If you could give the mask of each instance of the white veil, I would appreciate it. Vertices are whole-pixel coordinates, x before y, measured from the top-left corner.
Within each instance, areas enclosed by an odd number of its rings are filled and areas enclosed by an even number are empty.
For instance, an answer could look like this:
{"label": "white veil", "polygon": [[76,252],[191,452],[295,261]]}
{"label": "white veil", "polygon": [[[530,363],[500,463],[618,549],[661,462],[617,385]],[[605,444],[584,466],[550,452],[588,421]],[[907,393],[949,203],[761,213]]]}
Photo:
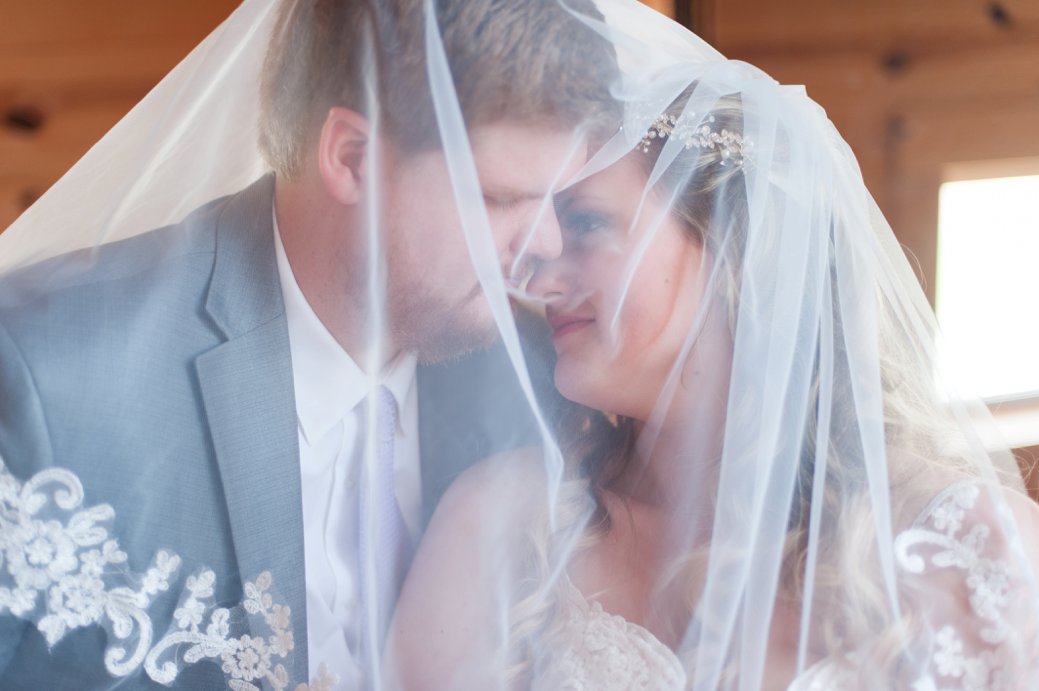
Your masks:
{"label": "white veil", "polygon": [[[1036,511],[982,404],[949,386],[938,365],[934,317],[848,146],[802,87],[782,86],[751,65],[727,60],[696,36],[633,0],[498,2],[494,0],[248,0],[0,238],[0,681],[15,686],[236,688],[602,688],[783,689],[1024,689],[1039,671]],[[319,659],[314,623],[307,415],[329,417],[346,389],[357,390],[354,451],[338,450],[321,531],[341,518],[352,532],[334,545],[350,568],[335,572],[354,609],[340,620],[349,662]],[[394,471],[400,507],[417,549],[391,626],[398,585],[380,585],[387,534],[377,479],[382,456],[376,400],[386,388],[396,397],[396,449],[415,447],[416,468]],[[324,338],[351,357],[359,380],[299,345],[291,286],[298,288]]]}

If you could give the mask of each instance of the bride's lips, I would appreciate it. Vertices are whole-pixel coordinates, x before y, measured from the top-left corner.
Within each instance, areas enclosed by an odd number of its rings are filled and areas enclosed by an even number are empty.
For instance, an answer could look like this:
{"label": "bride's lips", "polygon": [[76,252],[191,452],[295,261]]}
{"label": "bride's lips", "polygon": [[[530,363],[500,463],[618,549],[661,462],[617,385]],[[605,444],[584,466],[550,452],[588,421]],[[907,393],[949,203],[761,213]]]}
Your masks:
{"label": "bride's lips", "polygon": [[556,340],[562,337],[580,330],[591,324],[595,320],[587,316],[576,314],[555,314],[549,313],[547,317],[550,326],[552,330],[553,339]]}

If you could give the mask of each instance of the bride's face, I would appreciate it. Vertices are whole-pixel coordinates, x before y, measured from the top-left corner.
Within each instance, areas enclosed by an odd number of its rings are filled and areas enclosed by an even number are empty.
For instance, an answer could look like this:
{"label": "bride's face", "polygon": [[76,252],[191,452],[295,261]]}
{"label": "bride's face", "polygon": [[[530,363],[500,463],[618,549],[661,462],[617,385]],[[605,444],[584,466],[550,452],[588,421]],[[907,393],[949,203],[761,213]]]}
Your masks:
{"label": "bride's face", "polygon": [[647,176],[638,151],[559,194],[557,206],[564,247],[560,257],[541,266],[530,283],[530,292],[545,301],[558,359],[554,376],[558,388],[567,398],[606,412],[647,420],[693,326],[701,297],[701,276],[705,253],[681,221],[668,212],[664,198],[652,191],[643,197]]}

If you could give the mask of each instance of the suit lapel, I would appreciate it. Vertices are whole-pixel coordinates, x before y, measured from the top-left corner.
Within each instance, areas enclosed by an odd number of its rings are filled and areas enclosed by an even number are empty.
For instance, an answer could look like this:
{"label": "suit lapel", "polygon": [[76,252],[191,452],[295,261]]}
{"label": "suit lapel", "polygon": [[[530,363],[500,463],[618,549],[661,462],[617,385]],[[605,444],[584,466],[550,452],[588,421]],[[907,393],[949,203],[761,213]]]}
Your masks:
{"label": "suit lapel", "polygon": [[288,334],[276,265],[272,218],[273,177],[266,177],[230,200],[217,222],[215,263],[205,309],[228,340],[195,360],[226,501],[240,576],[244,584],[268,570],[273,577],[272,593],[275,601],[290,606],[295,645],[290,673],[293,679],[307,679],[307,656],[303,532],[297,424]]}

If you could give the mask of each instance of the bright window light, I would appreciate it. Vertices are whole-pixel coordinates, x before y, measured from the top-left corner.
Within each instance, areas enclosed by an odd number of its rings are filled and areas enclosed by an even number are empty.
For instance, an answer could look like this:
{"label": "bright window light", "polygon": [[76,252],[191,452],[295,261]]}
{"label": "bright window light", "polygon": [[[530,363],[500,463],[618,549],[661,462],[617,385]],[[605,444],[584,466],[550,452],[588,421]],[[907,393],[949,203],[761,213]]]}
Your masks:
{"label": "bright window light", "polygon": [[944,337],[942,356],[947,368],[957,379],[951,383],[962,393],[971,393],[991,401],[1039,395],[1039,175],[1016,175],[1012,177],[975,176],[982,179],[957,179],[943,184],[940,190],[936,306],[937,315]]}

